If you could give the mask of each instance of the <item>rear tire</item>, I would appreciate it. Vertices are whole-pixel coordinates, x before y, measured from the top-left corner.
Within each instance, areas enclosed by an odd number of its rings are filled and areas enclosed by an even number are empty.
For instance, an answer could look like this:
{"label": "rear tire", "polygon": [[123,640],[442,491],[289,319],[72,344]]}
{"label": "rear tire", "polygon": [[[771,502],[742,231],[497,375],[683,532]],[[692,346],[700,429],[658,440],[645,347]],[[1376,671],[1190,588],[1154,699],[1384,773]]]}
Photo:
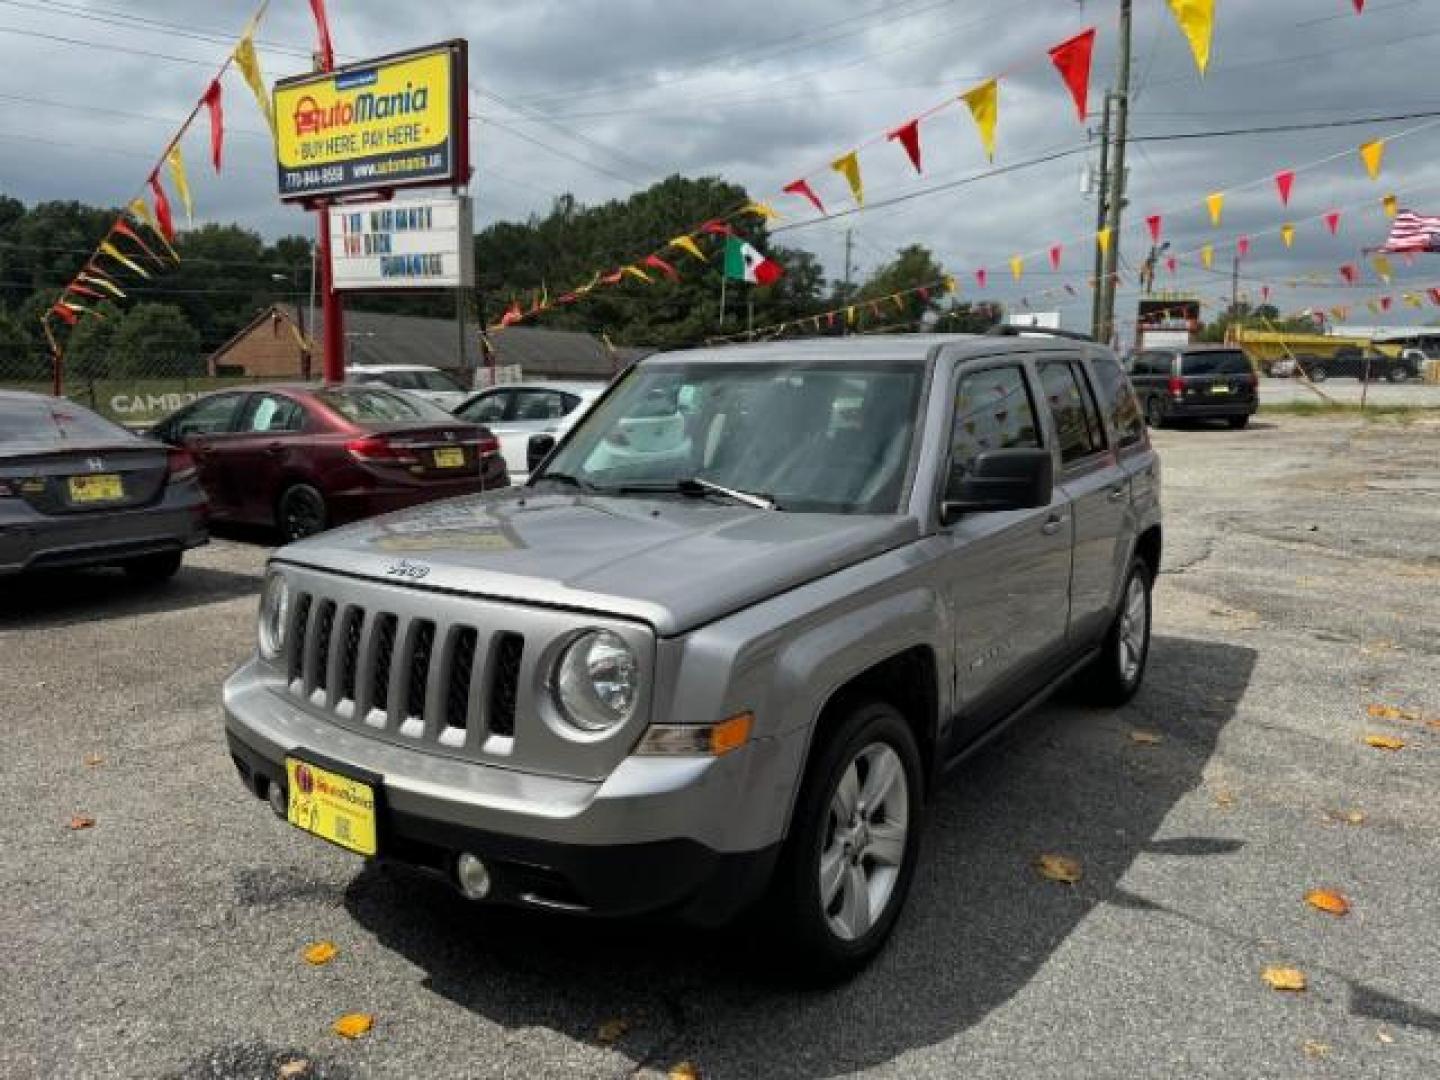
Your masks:
{"label": "rear tire", "polygon": [[1145,400],[1145,417],[1147,425],[1154,429],[1163,428],[1167,421],[1166,409],[1162,399],[1152,395]]}
{"label": "rear tire", "polygon": [[1307,372],[1310,381],[1319,383],[1327,381],[1328,375],[1328,371],[1322,366],[1316,366]]}
{"label": "rear tire", "polygon": [[1114,706],[1122,705],[1132,699],[1142,683],[1150,648],[1153,574],[1148,564],[1139,558],[1133,560],[1121,596],[1120,607],[1105,638],[1100,654],[1079,676],[1078,686],[1084,698],[1095,704]]}
{"label": "rear tire", "polygon": [[1397,364],[1389,369],[1386,374],[1387,381],[1393,384],[1402,384],[1409,380],[1411,374],[1407,368],[1402,365]]}
{"label": "rear tire", "polygon": [[1241,416],[1233,416],[1228,418],[1228,423],[1231,429],[1240,430],[1246,428],[1250,420],[1250,415],[1243,415]]}
{"label": "rear tire", "polygon": [[125,573],[131,580],[141,584],[157,585],[169,580],[178,572],[182,564],[183,554],[177,551],[140,557],[126,562],[122,567]]}
{"label": "rear tire", "polygon": [[812,755],[773,882],[771,901],[779,945],[793,963],[792,975],[800,982],[827,983],[849,976],[867,963],[883,947],[903,907],[915,871],[923,811],[923,768],[915,736],[901,714],[890,704],[872,700],[853,704]]}
{"label": "rear tire", "polygon": [[324,531],[328,522],[328,512],[324,498],[320,491],[309,484],[294,484],[282,494],[278,507],[278,525],[285,543],[294,542]]}

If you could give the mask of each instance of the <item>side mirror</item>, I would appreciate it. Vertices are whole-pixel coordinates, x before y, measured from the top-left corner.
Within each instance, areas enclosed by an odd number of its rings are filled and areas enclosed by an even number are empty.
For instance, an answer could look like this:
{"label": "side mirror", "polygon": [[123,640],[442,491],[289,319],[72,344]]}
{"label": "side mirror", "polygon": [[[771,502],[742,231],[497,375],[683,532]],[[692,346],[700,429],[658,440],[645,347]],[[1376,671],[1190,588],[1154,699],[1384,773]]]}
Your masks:
{"label": "side mirror", "polygon": [[555,434],[543,433],[532,435],[529,439],[527,445],[527,470],[532,473],[536,471],[554,449],[557,441]]}
{"label": "side mirror", "polygon": [[941,524],[951,524],[966,512],[988,512],[1037,508],[1049,505],[1054,489],[1053,458],[1049,449],[1031,448],[1015,448],[986,451],[978,454],[967,470],[954,472],[949,479],[941,508]]}

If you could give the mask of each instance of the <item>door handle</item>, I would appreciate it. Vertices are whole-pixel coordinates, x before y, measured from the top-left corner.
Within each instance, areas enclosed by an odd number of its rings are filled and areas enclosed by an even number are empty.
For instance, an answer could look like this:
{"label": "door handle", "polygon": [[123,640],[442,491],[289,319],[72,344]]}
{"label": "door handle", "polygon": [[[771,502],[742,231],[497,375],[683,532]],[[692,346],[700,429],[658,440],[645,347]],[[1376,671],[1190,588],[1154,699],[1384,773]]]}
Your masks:
{"label": "door handle", "polygon": [[1122,502],[1127,496],[1127,491],[1124,485],[1120,485],[1110,489],[1108,493],[1108,499],[1112,502]]}
{"label": "door handle", "polygon": [[266,449],[269,454],[279,454],[284,452],[285,448],[284,444],[277,441],[267,444]]}
{"label": "door handle", "polygon": [[1058,532],[1068,519],[1067,515],[1055,515],[1051,514],[1042,526],[1041,531],[1047,535],[1053,535]]}

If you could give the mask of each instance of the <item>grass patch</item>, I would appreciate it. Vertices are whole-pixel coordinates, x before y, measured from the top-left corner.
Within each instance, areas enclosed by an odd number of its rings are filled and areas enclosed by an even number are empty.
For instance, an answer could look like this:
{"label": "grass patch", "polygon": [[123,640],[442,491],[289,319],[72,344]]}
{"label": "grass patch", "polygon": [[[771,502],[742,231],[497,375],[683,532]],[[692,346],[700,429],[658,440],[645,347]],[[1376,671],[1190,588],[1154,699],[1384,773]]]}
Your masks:
{"label": "grass patch", "polygon": [[1402,423],[1410,423],[1427,418],[1440,418],[1440,403],[1434,406],[1401,404],[1384,404],[1370,403],[1363,407],[1356,402],[1296,401],[1294,402],[1262,403],[1259,410],[1261,415],[1283,415],[1305,417],[1356,417],[1368,420]]}

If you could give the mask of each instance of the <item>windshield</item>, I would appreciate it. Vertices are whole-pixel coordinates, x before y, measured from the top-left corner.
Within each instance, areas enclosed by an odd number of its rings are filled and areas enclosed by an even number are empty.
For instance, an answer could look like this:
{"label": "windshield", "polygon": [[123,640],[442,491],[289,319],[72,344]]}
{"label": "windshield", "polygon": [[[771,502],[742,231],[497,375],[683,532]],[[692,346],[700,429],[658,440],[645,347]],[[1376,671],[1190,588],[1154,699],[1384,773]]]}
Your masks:
{"label": "windshield", "polygon": [[893,513],[898,508],[914,435],[924,369],[919,361],[863,365],[823,363],[651,364],[634,369],[604,402],[586,417],[544,472],[570,476],[582,485],[606,491],[632,486],[674,487],[683,481],[696,479],[773,499],[781,509],[800,512]]}
{"label": "windshield", "polygon": [[347,419],[356,422],[396,422],[427,421],[454,422],[454,416],[422,399],[371,387],[337,387],[315,391],[314,397]]}
{"label": "windshield", "polygon": [[1252,369],[1244,353],[1240,351],[1216,351],[1185,354],[1182,359],[1182,374],[1187,376],[1196,375],[1218,375],[1249,374]]}
{"label": "windshield", "polygon": [[34,398],[0,398],[0,442],[57,442],[129,441],[134,437],[126,430],[77,405],[64,400],[38,397]]}

